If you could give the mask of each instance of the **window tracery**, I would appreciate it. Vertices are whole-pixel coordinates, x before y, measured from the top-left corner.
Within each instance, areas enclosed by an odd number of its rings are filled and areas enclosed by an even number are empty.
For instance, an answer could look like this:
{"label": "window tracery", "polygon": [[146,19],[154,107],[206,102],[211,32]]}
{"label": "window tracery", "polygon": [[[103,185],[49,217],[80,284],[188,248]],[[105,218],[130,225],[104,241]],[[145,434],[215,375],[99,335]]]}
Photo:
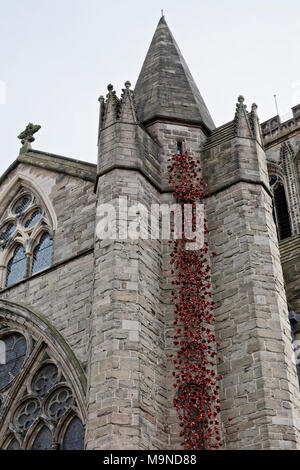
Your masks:
{"label": "window tracery", "polygon": [[28,333],[13,330],[9,327],[0,329],[0,345],[2,345],[0,359],[0,420],[5,429],[0,429],[0,449],[13,450],[48,450],[53,449],[78,450],[84,448],[84,429],[76,397],[76,393],[63,371],[60,363],[52,357],[51,351],[45,342],[36,340]]}
{"label": "window tracery", "polygon": [[53,228],[51,224],[52,219],[42,200],[36,192],[22,186],[11,201],[1,218],[0,225],[0,259],[1,287],[8,287],[25,278],[46,268],[51,265],[53,250]]}

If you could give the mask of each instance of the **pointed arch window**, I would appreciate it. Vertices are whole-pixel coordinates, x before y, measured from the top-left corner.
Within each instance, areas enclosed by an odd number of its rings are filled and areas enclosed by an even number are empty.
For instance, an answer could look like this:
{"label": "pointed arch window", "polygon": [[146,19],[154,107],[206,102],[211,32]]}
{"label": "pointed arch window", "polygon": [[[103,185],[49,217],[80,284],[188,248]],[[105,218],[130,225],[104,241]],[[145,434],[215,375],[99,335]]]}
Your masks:
{"label": "pointed arch window", "polygon": [[[0,371],[0,415],[2,419],[0,427],[0,450],[61,450],[84,450],[84,428],[81,409],[78,405],[79,401],[78,389],[74,389],[68,371],[64,370],[60,357],[55,355],[45,342],[39,341],[28,332],[22,334],[18,331],[12,331],[11,324],[0,328],[0,344],[4,345],[1,352]],[[16,382],[20,386],[15,386]]]}
{"label": "pointed arch window", "polygon": [[26,273],[27,263],[27,258],[24,249],[22,245],[18,245],[14,252],[13,256],[9,261],[7,266],[6,281],[5,286],[7,287],[21,280],[25,277]]}
{"label": "pointed arch window", "polygon": [[7,448],[7,450],[20,450],[20,445],[18,441],[14,438],[10,441],[10,442]]}
{"label": "pointed arch window", "polygon": [[32,446],[32,450],[51,450],[51,445],[53,441],[51,431],[45,426],[43,426],[37,435],[34,441]]}
{"label": "pointed arch window", "polygon": [[41,237],[39,243],[35,248],[33,252],[32,274],[42,270],[49,266],[51,263],[53,247],[53,241],[48,233],[44,233]]}
{"label": "pointed arch window", "polygon": [[83,450],[84,446],[83,447],[84,441],[84,431],[82,423],[79,418],[75,416],[72,420],[68,426],[64,437],[62,449],[65,450]]}
{"label": "pointed arch window", "polygon": [[289,211],[284,184],[281,178],[277,175],[272,175],[269,180],[271,189],[273,196],[273,205],[274,203],[273,211],[273,215],[276,224],[278,235],[279,240],[285,239],[291,236],[292,232]]}
{"label": "pointed arch window", "polygon": [[2,217],[0,224],[0,258],[2,258],[2,274],[1,287],[9,287],[25,278],[42,270],[50,266],[52,261],[53,247],[53,229],[51,225],[51,217],[41,198],[35,192],[23,187],[16,195],[10,203]]}

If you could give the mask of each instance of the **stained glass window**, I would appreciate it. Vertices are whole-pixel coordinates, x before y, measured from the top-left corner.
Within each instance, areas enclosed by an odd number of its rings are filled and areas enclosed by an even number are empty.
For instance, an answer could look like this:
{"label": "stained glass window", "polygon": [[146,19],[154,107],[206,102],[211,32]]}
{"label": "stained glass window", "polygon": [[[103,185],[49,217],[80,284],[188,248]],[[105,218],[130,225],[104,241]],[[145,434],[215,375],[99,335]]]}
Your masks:
{"label": "stained glass window", "polygon": [[[6,431],[1,429],[0,438],[0,449],[16,450],[20,449],[43,450],[59,449],[72,450],[82,450],[84,446],[84,430],[79,409],[79,399],[83,402],[84,398],[75,392],[60,362],[55,360],[45,338],[39,345],[37,350],[37,338],[32,336],[28,337],[16,331],[12,331],[8,319],[7,323],[3,323],[4,329],[0,337],[0,391],[6,404],[6,392],[9,397],[8,406],[2,406],[0,410],[1,423],[7,423]],[[21,377],[22,367],[26,367],[26,374],[24,370]],[[17,379],[14,383],[13,378]]]}
{"label": "stained glass window", "polygon": [[5,229],[3,229],[0,235],[0,241],[6,241],[8,240],[15,230],[15,225],[11,223],[7,225]]}
{"label": "stained glass window", "polygon": [[44,425],[37,435],[32,446],[32,450],[51,450],[52,439],[52,435],[49,429],[45,426]]}
{"label": "stained glass window", "polygon": [[0,390],[10,383],[13,379],[20,371],[23,365],[25,359],[27,346],[25,338],[21,334],[13,333],[1,339],[0,344]]}
{"label": "stained glass window", "polygon": [[15,425],[18,431],[21,433],[25,432],[29,428],[39,415],[41,410],[41,405],[37,399],[28,399],[19,409],[15,417]]}
{"label": "stained glass window", "polygon": [[19,201],[18,202],[15,208],[15,213],[17,214],[21,214],[29,207],[31,203],[31,199],[29,197],[25,197]]}
{"label": "stained glass window", "polygon": [[[12,201],[2,217],[0,223],[0,246],[3,251],[3,258],[7,260],[7,274],[2,281],[0,288],[8,287],[20,281],[26,276],[39,272],[50,266],[52,257],[53,247],[53,242],[49,233],[52,233],[51,217],[48,210],[39,196],[34,194],[28,189],[22,188]],[[9,253],[14,241],[19,244],[14,254]],[[23,247],[35,247],[34,253],[27,252],[25,256]],[[41,238],[41,228],[44,232]]]}
{"label": "stained glass window", "polygon": [[20,445],[18,441],[17,441],[14,437],[9,444],[7,448],[7,450],[20,450]]}
{"label": "stained glass window", "polygon": [[68,410],[71,405],[72,401],[72,393],[70,389],[65,387],[57,390],[53,393],[48,402],[47,407],[47,413],[54,421],[58,421],[61,416]]}
{"label": "stained glass window", "polygon": [[6,282],[6,287],[7,287],[23,279],[26,273],[27,259],[22,245],[18,245],[14,252],[13,256],[8,263],[7,269]]}
{"label": "stained glass window", "polygon": [[51,388],[57,381],[58,373],[57,367],[53,364],[47,364],[41,368],[35,375],[33,379],[32,386],[32,390],[39,396],[44,396]]}
{"label": "stained glass window", "polygon": [[41,238],[39,243],[34,250],[33,255],[32,274],[33,274],[49,266],[51,263],[53,248],[53,242],[48,233],[45,233]]}
{"label": "stained glass window", "polygon": [[42,215],[40,211],[41,210],[35,210],[30,216],[25,223],[25,227],[27,228],[31,228],[36,225],[39,220],[40,220]]}
{"label": "stained glass window", "polygon": [[84,433],[83,426],[80,419],[78,417],[74,417],[70,423],[65,433],[65,434],[63,442],[63,447],[62,445],[63,450],[83,450],[84,448]]}

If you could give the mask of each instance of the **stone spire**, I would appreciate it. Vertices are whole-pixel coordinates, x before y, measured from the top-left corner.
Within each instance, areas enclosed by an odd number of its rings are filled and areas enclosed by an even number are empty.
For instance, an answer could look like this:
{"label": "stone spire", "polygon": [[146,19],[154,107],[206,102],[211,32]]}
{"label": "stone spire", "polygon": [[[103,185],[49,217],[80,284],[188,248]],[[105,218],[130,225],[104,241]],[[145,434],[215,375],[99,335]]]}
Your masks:
{"label": "stone spire", "polygon": [[134,93],[138,119],[143,123],[147,123],[152,121],[157,118],[184,122],[201,124],[210,130],[215,128],[213,121],[202,97],[173,36],[165,20],[163,15],[159,22],[146,57],[135,88]]}

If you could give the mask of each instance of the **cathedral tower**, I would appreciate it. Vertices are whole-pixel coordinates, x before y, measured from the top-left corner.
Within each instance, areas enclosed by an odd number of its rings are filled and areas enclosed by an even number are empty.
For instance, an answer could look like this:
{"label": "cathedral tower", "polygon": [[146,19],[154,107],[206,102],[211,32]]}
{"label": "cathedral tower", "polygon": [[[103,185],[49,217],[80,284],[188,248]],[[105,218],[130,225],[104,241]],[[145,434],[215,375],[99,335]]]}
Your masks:
{"label": "cathedral tower", "polygon": [[[292,337],[299,333],[299,217],[299,109],[295,106],[293,119],[286,130],[276,117],[260,126],[255,103],[248,111],[243,97],[239,95],[232,121],[217,128],[163,16],[158,24],[134,90],[127,80],[120,95],[109,84],[106,96],[98,98],[100,105],[97,165],[33,149],[31,145],[40,126],[31,124],[20,135],[23,144],[19,155],[0,180],[0,449],[182,449],[178,414],[172,402],[175,396],[172,353],[177,353],[174,344],[174,306],[171,302],[174,276],[171,269],[169,238],[162,239],[154,219],[174,203],[173,190],[169,183],[168,161],[172,154],[187,152],[201,162],[202,174],[210,193],[206,203],[210,249],[218,255],[211,259],[213,299],[215,303],[215,333],[219,342],[217,370],[223,377],[220,388],[221,408],[221,432],[224,449],[300,449],[299,426],[299,391]],[[296,327],[291,331],[288,311]]]}

